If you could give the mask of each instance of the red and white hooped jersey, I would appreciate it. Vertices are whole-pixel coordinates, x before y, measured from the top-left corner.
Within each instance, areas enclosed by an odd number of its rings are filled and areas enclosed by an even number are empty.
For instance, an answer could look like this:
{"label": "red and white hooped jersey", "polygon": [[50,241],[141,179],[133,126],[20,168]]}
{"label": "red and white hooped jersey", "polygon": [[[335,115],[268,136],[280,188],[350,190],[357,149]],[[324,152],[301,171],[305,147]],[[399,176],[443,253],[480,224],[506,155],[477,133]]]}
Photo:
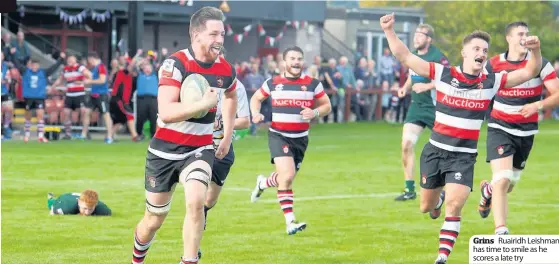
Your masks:
{"label": "red and white hooped jersey", "polygon": [[463,73],[459,67],[445,67],[439,63],[430,62],[430,79],[435,80],[436,94],[436,111],[435,122],[429,142],[433,145],[441,149],[454,152],[477,153],[477,144],[481,127],[487,110],[492,99],[497,91],[503,87],[506,82],[507,74],[483,71],[479,76],[473,76]]}
{"label": "red and white hooped jersey", "polygon": [[[213,125],[216,115],[216,107],[213,107],[204,117],[198,118],[193,118],[183,121],[172,123],[165,123],[159,117],[157,121],[158,128],[150,143],[148,150],[155,155],[168,160],[181,160],[186,158],[199,148],[204,148],[213,149]],[[159,86],[172,86],[181,89],[182,82],[191,74],[199,74],[205,77],[211,87],[225,90],[225,92],[234,92],[236,88],[236,74],[233,66],[221,56],[216,59],[213,63],[205,63],[195,60],[192,49],[188,48],[175,53],[165,60],[159,70]]]}
{"label": "red and white hooped jersey", "polygon": [[[520,111],[523,105],[535,102],[541,100],[544,84],[548,80],[557,78],[557,74],[549,61],[542,57],[542,67],[538,75],[530,80],[520,85],[513,87],[506,87],[498,91],[495,97],[492,110],[488,122],[488,126],[494,128],[502,130],[512,135],[523,137],[533,135],[538,132],[538,113],[528,117],[521,116]],[[495,56],[490,59],[487,66],[487,71],[500,72],[509,72],[526,67],[530,54],[529,52],[523,61],[507,61],[507,52]]]}
{"label": "red and white hooped jersey", "polygon": [[66,96],[73,97],[85,95],[85,89],[84,82],[85,76],[83,73],[87,68],[80,64],[75,64],[72,66],[64,66],[63,71],[63,78],[66,83]]}
{"label": "red and white hooped jersey", "polygon": [[272,123],[269,130],[280,134],[286,137],[294,138],[307,136],[310,125],[310,120],[304,120],[300,113],[303,109],[303,107],[312,108],[316,99],[321,98],[325,93],[322,83],[318,80],[307,75],[302,75],[298,78],[289,78],[279,75],[265,81],[260,89],[265,96],[269,96],[272,104]]}

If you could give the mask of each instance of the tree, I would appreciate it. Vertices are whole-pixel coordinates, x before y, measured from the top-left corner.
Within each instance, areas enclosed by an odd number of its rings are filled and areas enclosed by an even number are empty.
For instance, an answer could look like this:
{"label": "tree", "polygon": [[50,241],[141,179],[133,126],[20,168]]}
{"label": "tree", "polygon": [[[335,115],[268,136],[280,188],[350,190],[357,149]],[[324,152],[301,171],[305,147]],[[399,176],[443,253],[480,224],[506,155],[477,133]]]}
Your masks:
{"label": "tree", "polygon": [[403,1],[375,2],[361,1],[361,7],[379,7],[380,3],[386,6],[411,6],[424,8],[427,17],[424,22],[431,24],[435,30],[436,43],[451,60],[455,65],[461,61],[462,38],[477,29],[488,32],[492,37],[490,45],[490,56],[503,52],[507,49],[508,45],[505,38],[504,30],[507,24],[516,21],[524,21],[528,23],[532,35],[536,35],[540,38],[542,45],[542,55],[551,60],[559,55],[559,50],[556,45],[559,41],[559,23],[555,19],[550,2],[534,2],[512,1],[508,2],[494,1],[472,2],[453,1],[439,2],[409,2]]}

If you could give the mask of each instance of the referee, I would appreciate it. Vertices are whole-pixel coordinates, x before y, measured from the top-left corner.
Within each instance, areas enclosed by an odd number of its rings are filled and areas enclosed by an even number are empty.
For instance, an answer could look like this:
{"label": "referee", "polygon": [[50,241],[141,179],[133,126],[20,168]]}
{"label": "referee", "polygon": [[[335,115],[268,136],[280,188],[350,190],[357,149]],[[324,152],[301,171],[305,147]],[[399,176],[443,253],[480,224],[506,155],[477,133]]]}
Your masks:
{"label": "referee", "polygon": [[153,70],[153,66],[150,64],[144,64],[139,72],[136,83],[137,87],[136,92],[136,130],[139,135],[142,135],[144,123],[148,120],[150,121],[150,132],[152,137],[154,136],[156,128],[158,107],[157,103],[158,83],[158,78],[156,74]]}

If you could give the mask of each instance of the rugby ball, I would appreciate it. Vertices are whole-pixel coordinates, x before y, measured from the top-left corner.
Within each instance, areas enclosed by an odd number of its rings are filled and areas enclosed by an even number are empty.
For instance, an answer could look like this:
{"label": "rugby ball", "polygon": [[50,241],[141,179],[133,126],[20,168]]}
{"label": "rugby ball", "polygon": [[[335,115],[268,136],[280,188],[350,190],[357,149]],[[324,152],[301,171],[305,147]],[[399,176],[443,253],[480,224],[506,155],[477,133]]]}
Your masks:
{"label": "rugby ball", "polygon": [[[190,74],[183,82],[181,86],[180,93],[180,100],[182,104],[190,105],[201,100],[203,96],[206,91],[210,86],[208,82],[205,77],[199,74]],[[205,110],[198,113],[198,114],[194,115],[194,118],[202,118],[207,114],[209,109]]]}

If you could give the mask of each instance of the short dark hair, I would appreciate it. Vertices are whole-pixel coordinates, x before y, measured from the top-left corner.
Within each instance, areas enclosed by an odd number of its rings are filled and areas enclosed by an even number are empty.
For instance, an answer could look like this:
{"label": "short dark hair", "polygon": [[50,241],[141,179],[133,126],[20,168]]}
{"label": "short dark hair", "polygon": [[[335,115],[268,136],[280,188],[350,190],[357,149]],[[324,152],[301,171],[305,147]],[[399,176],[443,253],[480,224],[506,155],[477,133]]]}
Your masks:
{"label": "short dark hair", "polygon": [[97,59],[99,58],[98,54],[95,52],[89,52],[87,56],[90,57]]}
{"label": "short dark hair", "polygon": [[469,43],[471,40],[476,39],[481,39],[485,41],[489,44],[490,44],[491,38],[491,36],[486,32],[479,30],[475,30],[470,34],[465,36],[462,42],[463,46]]}
{"label": "short dark hair", "polygon": [[286,58],[287,53],[291,51],[294,51],[300,53],[304,56],[304,52],[303,51],[300,47],[296,46],[291,46],[293,47],[290,47],[285,50],[284,49],[283,56],[284,61]]}
{"label": "short dark hair", "polygon": [[189,32],[191,35],[194,30],[201,30],[205,29],[206,23],[209,20],[215,20],[224,21],[225,19],[223,12],[219,9],[214,7],[203,7],[197,11],[192,15],[190,19]]}
{"label": "short dark hair", "polygon": [[528,28],[528,24],[526,22],[522,21],[517,21],[509,24],[505,27],[505,31],[506,35],[509,35],[512,30],[513,29],[519,27],[524,27]]}
{"label": "short dark hair", "polygon": [[29,60],[31,61],[29,62],[34,63],[40,63],[38,59],[33,58]]}

